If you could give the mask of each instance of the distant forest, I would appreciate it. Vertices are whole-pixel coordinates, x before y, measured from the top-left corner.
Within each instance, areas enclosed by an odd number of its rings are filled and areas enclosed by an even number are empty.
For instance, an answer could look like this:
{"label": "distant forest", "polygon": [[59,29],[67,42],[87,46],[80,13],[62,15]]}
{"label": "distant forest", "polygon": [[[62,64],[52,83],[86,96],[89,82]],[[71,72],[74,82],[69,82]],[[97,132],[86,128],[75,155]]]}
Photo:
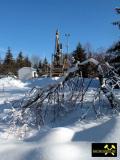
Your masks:
{"label": "distant forest", "polygon": [[[3,60],[1,61],[0,62],[0,74],[3,75],[13,74],[17,76],[17,72],[20,68],[25,67],[32,67],[36,69],[38,73],[39,76],[46,74],[50,74],[51,63],[48,63],[48,61],[46,57],[42,60],[41,61],[40,57],[34,56],[31,58],[27,56],[23,56],[25,55],[21,52],[20,52],[15,59],[13,56],[13,54],[10,48],[8,48],[8,49]],[[68,54],[64,54],[64,57],[68,59],[69,60],[71,64],[70,67],[74,65],[78,62],[81,62],[91,57],[94,58],[100,62],[106,61],[115,66],[118,70],[118,71],[120,75],[120,42],[116,42],[116,43],[112,45],[113,46],[106,50],[102,49],[97,53],[93,52],[89,44],[83,47],[79,42],[78,44],[73,52]],[[95,76],[94,68],[93,64],[89,64],[82,69],[83,71],[83,75],[88,78],[89,74]]]}

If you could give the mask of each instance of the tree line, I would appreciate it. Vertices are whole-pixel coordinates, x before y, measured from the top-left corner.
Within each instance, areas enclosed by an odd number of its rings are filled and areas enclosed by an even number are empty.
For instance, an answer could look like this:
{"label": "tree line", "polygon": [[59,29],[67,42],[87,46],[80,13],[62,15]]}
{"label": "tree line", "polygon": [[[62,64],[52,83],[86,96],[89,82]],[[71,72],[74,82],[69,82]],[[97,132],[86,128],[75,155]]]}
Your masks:
{"label": "tree line", "polygon": [[[20,68],[25,67],[32,67],[36,69],[38,73],[39,74],[46,71],[46,70],[49,65],[47,58],[44,58],[44,60],[39,60],[39,57],[37,57],[33,56],[31,59],[27,56],[25,56],[24,57],[23,52],[19,52],[19,53],[15,59],[13,56],[13,54],[10,48],[8,46],[8,49],[5,55],[5,58],[2,60],[0,60],[0,73],[1,75],[5,75],[12,74],[17,76],[17,73]],[[37,58],[37,62],[36,60]]]}
{"label": "tree line", "polygon": [[[64,62],[64,60],[68,59],[72,62],[71,63],[70,67],[78,62],[81,62],[91,57],[101,62],[106,61],[110,63],[112,65],[117,69],[119,74],[120,74],[120,39],[105,51],[103,50],[97,53],[94,53],[91,49],[89,45],[88,45],[85,47],[82,46],[79,42],[75,49],[71,54],[65,54],[63,60],[63,64]],[[50,65],[48,62],[47,58],[44,58],[44,60],[40,60],[39,57],[35,57],[35,56],[30,60],[31,59],[27,56],[25,57],[22,52],[19,53],[17,57],[18,58],[14,58],[10,48],[9,47],[6,53],[3,61],[0,61],[0,74],[7,74],[11,73],[17,75],[17,71],[22,67],[32,67],[36,69],[38,73],[38,75],[49,74],[50,74]],[[95,76],[95,72],[94,70],[95,66],[92,64],[87,64],[87,66],[85,66],[82,68],[83,74],[83,76],[87,77],[90,75],[88,74]],[[118,20],[117,20],[112,24],[118,26],[119,30],[120,28],[120,21]],[[120,13],[120,8],[115,8],[117,14],[119,15]]]}
{"label": "tree line", "polygon": [[[36,69],[39,76],[46,74],[50,75],[51,64],[49,64],[47,59],[45,56],[44,60],[41,60],[38,56],[34,56],[30,59],[28,56],[24,56],[22,52],[19,52],[19,53],[15,59],[10,48],[8,48],[7,52],[6,52],[4,60],[1,62],[0,63],[0,74],[6,75],[7,74],[13,74],[17,76],[17,72],[20,68],[25,67],[32,67]],[[68,54],[64,54],[63,62],[64,64],[64,60],[69,59],[70,63],[71,63],[69,67],[73,66],[74,65],[78,62],[81,62],[87,59],[92,57],[101,62],[106,61],[112,64],[113,65],[120,61],[120,56],[119,52],[120,48],[120,44],[119,42],[114,44],[114,45],[107,50],[106,51],[102,50],[97,53],[94,52],[91,48],[89,44],[88,44],[84,47],[82,46],[80,42],[79,42],[76,47],[74,51],[71,52],[73,53]],[[89,75],[95,77],[96,75],[96,69],[94,65],[94,64],[89,63],[81,68],[83,76],[85,77],[89,77]],[[120,68],[119,70],[119,75],[120,73]],[[118,64],[117,67],[119,66]]]}

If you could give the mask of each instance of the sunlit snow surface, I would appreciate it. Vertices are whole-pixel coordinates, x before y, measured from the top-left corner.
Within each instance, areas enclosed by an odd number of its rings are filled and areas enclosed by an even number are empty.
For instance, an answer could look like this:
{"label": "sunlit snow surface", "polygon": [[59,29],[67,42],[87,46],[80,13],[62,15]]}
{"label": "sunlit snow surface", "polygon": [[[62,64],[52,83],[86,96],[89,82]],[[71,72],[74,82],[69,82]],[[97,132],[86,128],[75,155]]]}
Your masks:
{"label": "sunlit snow surface", "polygon": [[[34,86],[43,86],[56,83],[62,79],[56,78],[52,78],[54,79],[49,78],[39,79],[30,80],[26,82],[22,82],[16,79],[9,77],[4,79],[0,79],[0,160],[94,160],[92,159],[99,160],[109,160],[110,158],[91,158],[91,142],[97,142],[101,143],[102,142],[106,143],[109,142],[118,143],[118,157],[110,159],[113,160],[120,159],[120,116],[104,116],[103,118],[99,119],[84,120],[82,121],[79,120],[79,111],[74,111],[62,119],[60,119],[54,124],[53,128],[48,125],[43,128],[40,128],[40,131],[35,130],[28,128],[28,132],[25,133],[26,126],[17,129],[17,131],[11,130],[11,132],[9,128],[10,124],[6,121],[2,121],[3,117],[5,120],[7,114],[11,108],[9,101],[18,100],[24,96],[25,96],[26,92]],[[86,95],[85,100],[92,102],[92,97],[95,93],[95,89],[96,85],[93,85]],[[115,94],[120,97],[119,91],[116,89]],[[16,134],[22,136],[24,137],[15,136]]]}

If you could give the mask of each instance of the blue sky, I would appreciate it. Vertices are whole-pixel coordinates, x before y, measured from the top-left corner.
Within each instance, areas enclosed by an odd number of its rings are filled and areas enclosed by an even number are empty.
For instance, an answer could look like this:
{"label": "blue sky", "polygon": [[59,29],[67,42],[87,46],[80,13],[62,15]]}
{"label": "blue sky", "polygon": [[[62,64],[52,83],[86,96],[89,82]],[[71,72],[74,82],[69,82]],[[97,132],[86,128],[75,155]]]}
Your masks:
{"label": "blue sky", "polygon": [[15,56],[19,51],[23,51],[25,55],[29,55],[30,56],[34,54],[39,55],[40,59],[46,56],[50,61],[51,55],[54,51],[55,41],[55,32],[58,27],[61,34],[61,39],[63,46],[64,51],[66,51],[65,47],[66,43],[65,33],[70,33],[71,35],[69,39],[69,51],[74,50],[76,46],[79,41],[83,44],[90,43],[93,49],[95,50],[101,47],[105,47],[106,48],[110,46],[114,41],[118,40],[119,36],[119,30],[114,26],[112,24],[113,21],[119,19],[119,16],[115,14],[114,8],[119,6],[119,0],[0,0],[0,52],[2,57],[3,57],[8,46],[10,46]]}

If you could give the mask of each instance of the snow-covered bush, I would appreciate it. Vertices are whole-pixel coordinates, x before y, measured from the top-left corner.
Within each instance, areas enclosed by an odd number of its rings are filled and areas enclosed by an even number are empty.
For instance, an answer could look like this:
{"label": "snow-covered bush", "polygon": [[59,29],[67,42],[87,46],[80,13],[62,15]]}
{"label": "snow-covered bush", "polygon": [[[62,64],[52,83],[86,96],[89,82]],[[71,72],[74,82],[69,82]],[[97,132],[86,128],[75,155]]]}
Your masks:
{"label": "snow-covered bush", "polygon": [[[83,119],[90,116],[94,116],[98,117],[102,116],[108,112],[119,113],[120,104],[120,100],[115,96],[114,89],[117,84],[119,88],[120,86],[120,78],[117,74],[115,70],[107,63],[105,64],[101,64],[94,59],[93,60],[92,58],[84,62],[78,64],[80,65],[75,67],[71,69],[70,69],[65,77],[61,78],[61,82],[59,79],[59,82],[54,84],[45,86],[41,88],[42,87],[34,87],[18,105],[18,110],[15,111],[17,112],[13,117],[13,123],[17,125],[22,125],[26,124],[31,127],[41,126],[46,124],[55,122],[58,118],[64,117],[69,113],[74,110],[79,108],[80,117],[78,118]],[[81,70],[80,66],[85,64],[89,62],[89,61],[93,63],[97,66],[97,69],[99,80],[93,79],[87,79],[79,76],[79,72],[81,72]]]}

